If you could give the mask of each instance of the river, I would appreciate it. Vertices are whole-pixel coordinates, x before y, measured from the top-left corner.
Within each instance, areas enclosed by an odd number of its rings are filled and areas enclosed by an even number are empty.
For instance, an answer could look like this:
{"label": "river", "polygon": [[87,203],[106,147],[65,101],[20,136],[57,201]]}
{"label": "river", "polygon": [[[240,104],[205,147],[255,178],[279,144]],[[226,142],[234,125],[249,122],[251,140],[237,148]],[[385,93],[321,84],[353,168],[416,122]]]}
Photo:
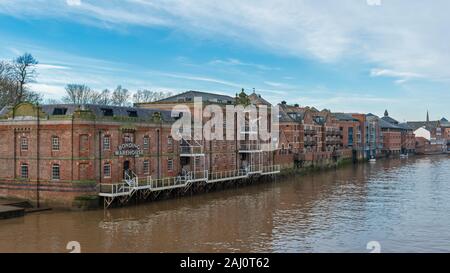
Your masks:
{"label": "river", "polygon": [[307,175],[276,179],[270,183],[260,184],[176,199],[160,201],[126,208],[80,212],[55,211],[30,214],[25,217],[0,221],[0,252],[68,252],[66,246],[69,241],[79,241],[82,252],[369,252],[366,247],[368,242],[377,241],[381,247],[381,252],[450,252],[450,156],[435,156],[383,160],[373,163],[361,164]]}

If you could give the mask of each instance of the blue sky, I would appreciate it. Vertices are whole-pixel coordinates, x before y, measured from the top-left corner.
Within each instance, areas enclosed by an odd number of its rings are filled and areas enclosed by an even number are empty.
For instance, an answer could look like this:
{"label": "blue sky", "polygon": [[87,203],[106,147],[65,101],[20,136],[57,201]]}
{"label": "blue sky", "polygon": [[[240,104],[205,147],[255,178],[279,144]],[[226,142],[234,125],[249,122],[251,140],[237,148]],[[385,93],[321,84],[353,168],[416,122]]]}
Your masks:
{"label": "blue sky", "polygon": [[366,0],[315,1],[311,0],[287,0],[275,1],[263,0],[229,1],[207,0],[96,0],[0,0],[0,59],[11,59],[24,52],[30,52],[40,61],[38,78],[33,88],[45,94],[46,98],[57,98],[63,95],[67,83],[84,83],[95,89],[113,88],[119,84],[131,90],[146,89],[177,92],[192,90],[215,92],[232,95],[244,88],[250,92],[254,88],[272,103],[283,101],[347,112],[370,112],[381,115],[387,108],[391,115],[401,121],[424,119],[428,108],[432,119],[450,116],[450,52],[450,38],[448,34],[450,2],[443,0],[437,0],[432,3],[416,0],[381,1],[381,6],[368,5]]}

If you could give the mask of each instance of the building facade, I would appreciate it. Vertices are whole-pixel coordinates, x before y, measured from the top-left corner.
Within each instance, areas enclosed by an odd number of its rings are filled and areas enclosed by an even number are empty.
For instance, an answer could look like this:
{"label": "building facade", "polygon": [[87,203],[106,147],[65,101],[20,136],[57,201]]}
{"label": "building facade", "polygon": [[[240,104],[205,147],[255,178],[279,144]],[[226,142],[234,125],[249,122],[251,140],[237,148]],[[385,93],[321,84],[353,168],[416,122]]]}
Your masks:
{"label": "building facade", "polygon": [[13,108],[4,109],[0,121],[0,137],[4,143],[0,146],[2,156],[0,164],[0,195],[19,197],[37,201],[56,203],[67,206],[77,197],[98,195],[99,184],[108,184],[122,180],[129,170],[140,176],[164,177],[177,175],[180,170],[178,144],[171,137],[170,130],[173,120],[168,112],[119,107],[88,105],[81,107],[73,105],[49,105],[37,106],[27,103],[22,103]]}

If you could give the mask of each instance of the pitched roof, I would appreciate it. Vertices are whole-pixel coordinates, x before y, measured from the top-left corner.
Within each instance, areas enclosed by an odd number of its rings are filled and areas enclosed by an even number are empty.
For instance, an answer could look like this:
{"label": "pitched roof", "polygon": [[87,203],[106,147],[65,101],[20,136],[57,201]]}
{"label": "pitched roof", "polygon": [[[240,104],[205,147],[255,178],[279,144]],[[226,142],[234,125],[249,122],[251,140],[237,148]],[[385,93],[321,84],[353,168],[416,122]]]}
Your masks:
{"label": "pitched roof", "polygon": [[419,128],[424,127],[428,130],[430,131],[438,127],[439,127],[439,121],[428,121],[430,122],[424,121],[411,121],[406,123],[414,130],[416,130]]}
{"label": "pitched roof", "polygon": [[392,123],[390,124],[394,124],[396,125],[400,123],[396,120],[388,116],[383,116],[385,117],[380,118],[387,122]]}
{"label": "pitched roof", "polygon": [[262,98],[260,94],[252,93],[252,94],[248,96],[250,100],[251,103],[255,105],[262,105],[271,106],[271,105],[268,101],[263,98]]}
{"label": "pitched roof", "polygon": [[[174,121],[171,114],[171,111],[164,110],[130,107],[113,106],[105,105],[87,104],[82,106],[84,109],[89,110],[97,117],[108,117],[105,113],[108,112],[113,116],[109,116],[110,117],[134,117],[142,119],[148,119],[152,117],[156,112],[160,113],[163,121],[169,122]],[[49,115],[72,115],[80,106],[76,104],[49,104],[47,105],[40,105],[42,111]]]}
{"label": "pitched roof", "polygon": [[342,121],[360,121],[349,114],[343,113],[332,113],[332,116],[336,118],[337,120]]}
{"label": "pitched roof", "polygon": [[382,129],[400,129],[398,130],[402,129],[400,127],[396,125],[386,121],[385,119],[381,118],[379,120],[379,124]]}
{"label": "pitched roof", "polygon": [[295,121],[300,122],[304,119],[305,114],[308,109],[306,108],[284,104],[279,104],[280,109],[280,113],[282,111],[286,112],[284,113],[290,117],[290,119],[291,119]]}
{"label": "pitched roof", "polygon": [[408,130],[411,131],[414,129],[406,123],[399,123],[397,126],[404,130]]}
{"label": "pitched roof", "polygon": [[216,94],[212,93],[197,91],[190,90],[167,98],[162,99],[158,101],[154,102],[155,104],[159,103],[170,102],[178,102],[183,101],[181,102],[191,101],[193,102],[195,97],[201,97],[203,102],[208,102],[223,103],[230,104],[234,103],[235,99],[236,98],[226,95]]}

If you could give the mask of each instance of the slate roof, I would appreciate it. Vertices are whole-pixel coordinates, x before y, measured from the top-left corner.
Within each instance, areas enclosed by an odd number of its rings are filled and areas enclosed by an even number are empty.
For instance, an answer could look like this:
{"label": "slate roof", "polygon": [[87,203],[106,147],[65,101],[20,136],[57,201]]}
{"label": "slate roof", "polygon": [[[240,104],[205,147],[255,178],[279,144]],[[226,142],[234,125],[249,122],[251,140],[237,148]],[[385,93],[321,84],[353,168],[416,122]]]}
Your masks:
{"label": "slate roof", "polygon": [[291,119],[298,122],[302,122],[304,120],[305,114],[308,110],[311,110],[313,112],[310,107],[300,107],[295,105],[279,104],[280,108],[280,112],[283,110],[290,118]]}
{"label": "slate roof", "polygon": [[263,98],[262,98],[260,94],[252,93],[253,94],[249,95],[249,98],[252,104],[257,105],[264,105],[271,106],[271,105],[268,101]]}
{"label": "slate roof", "polygon": [[388,116],[383,116],[385,117],[380,118],[387,122],[391,123],[392,124],[398,125],[399,123],[398,121]]}
{"label": "slate roof", "polygon": [[418,130],[416,129],[424,127],[428,130],[431,131],[436,128],[439,127],[439,121],[428,121],[430,122],[424,121],[413,121],[411,122],[407,122],[407,124],[414,130]]}
{"label": "slate roof", "polygon": [[406,123],[401,123],[397,125],[399,127],[404,130],[414,131],[413,130],[413,128],[411,127]]}
{"label": "slate roof", "polygon": [[195,97],[201,97],[203,102],[210,102],[231,104],[235,102],[235,98],[227,95],[223,95],[211,93],[190,90],[170,97],[159,100],[160,101],[153,102],[154,104],[161,103],[175,102],[186,101],[191,101],[193,102]]}
{"label": "slate roof", "polygon": [[[144,119],[148,119],[152,117],[154,113],[158,112],[161,113],[162,120],[169,122],[174,121],[171,115],[171,111],[164,110],[130,107],[113,106],[105,105],[85,104],[87,105],[83,105],[83,109],[90,110],[96,117],[109,117],[105,115],[105,111],[109,111],[112,110],[112,117],[134,117],[129,114],[134,113],[136,118]],[[47,105],[40,105],[42,111],[49,115],[57,115],[55,109],[65,109],[65,113],[62,115],[72,115],[75,111],[75,110],[81,106],[74,104],[51,104]]]}
{"label": "slate roof", "polygon": [[336,118],[337,120],[342,121],[360,121],[349,114],[343,113],[332,113],[332,116]]}
{"label": "slate roof", "polygon": [[400,131],[401,127],[398,126],[389,122],[382,118],[380,118],[379,121],[380,128],[385,129],[399,129]]}

